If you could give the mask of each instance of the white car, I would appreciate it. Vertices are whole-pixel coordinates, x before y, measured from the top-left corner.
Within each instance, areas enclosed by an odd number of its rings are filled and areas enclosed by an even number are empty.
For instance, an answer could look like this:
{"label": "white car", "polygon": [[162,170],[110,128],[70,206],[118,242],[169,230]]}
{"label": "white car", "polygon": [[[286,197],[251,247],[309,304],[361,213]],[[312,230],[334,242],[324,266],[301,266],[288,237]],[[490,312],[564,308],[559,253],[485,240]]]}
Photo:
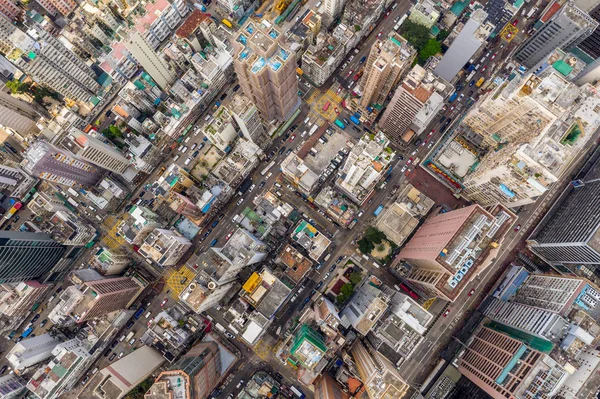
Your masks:
{"label": "white car", "polygon": [[240,205],[244,200],[244,198],[240,198],[237,202],[236,205]]}
{"label": "white car", "polygon": [[255,184],[252,184],[249,189],[249,190],[247,191],[252,192],[256,186]]}
{"label": "white car", "polygon": [[427,148],[431,148],[433,146],[433,142],[431,142],[429,143]]}
{"label": "white car", "polygon": [[405,172],[407,168],[406,164],[405,166],[402,167],[401,172]]}
{"label": "white car", "polygon": [[358,217],[360,218],[364,213],[364,210],[363,210],[359,211],[359,212],[357,216]]}
{"label": "white car", "polygon": [[355,54],[358,54],[359,53],[359,49],[357,48],[355,48],[354,51]]}
{"label": "white car", "polygon": [[416,155],[416,154],[418,151],[416,148],[411,154],[412,156]]}
{"label": "white car", "polygon": [[266,177],[266,179],[269,179],[272,175],[274,173],[270,172],[269,172]]}

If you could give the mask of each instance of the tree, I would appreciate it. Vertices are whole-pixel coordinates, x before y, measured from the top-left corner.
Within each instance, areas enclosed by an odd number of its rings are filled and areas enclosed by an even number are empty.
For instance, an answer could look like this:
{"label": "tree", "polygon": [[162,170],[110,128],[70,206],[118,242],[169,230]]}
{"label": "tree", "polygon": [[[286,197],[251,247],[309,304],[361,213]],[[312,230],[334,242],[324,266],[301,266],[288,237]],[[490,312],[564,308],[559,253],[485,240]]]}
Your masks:
{"label": "tree", "polygon": [[12,94],[20,94],[28,92],[30,92],[31,88],[31,84],[29,83],[23,83],[16,79],[6,82],[6,86],[10,89]]}
{"label": "tree", "polygon": [[425,47],[427,43],[430,38],[430,33],[428,28],[422,25],[413,22],[408,19],[400,26],[399,30],[401,35],[418,51]]}
{"label": "tree", "polygon": [[355,285],[359,284],[362,279],[362,273],[358,272],[352,272],[349,276],[348,278],[350,282],[354,285]]}
{"label": "tree", "polygon": [[363,238],[358,241],[358,247],[360,251],[364,254],[368,254],[374,249],[374,245],[367,239]]}
{"label": "tree", "polygon": [[420,64],[424,64],[430,57],[439,53],[442,51],[441,44],[437,40],[433,39],[429,39],[427,43],[419,52],[418,56]]}
{"label": "tree", "polygon": [[446,30],[442,30],[438,33],[437,38],[437,39],[440,43],[442,42],[448,37],[450,32]]}
{"label": "tree", "polygon": [[335,298],[339,305],[344,303],[351,297],[354,292],[354,285],[351,283],[346,283],[341,287],[340,292],[340,294]]}
{"label": "tree", "polygon": [[366,229],[363,238],[368,240],[373,244],[378,244],[382,243],[382,241],[386,240],[386,237],[384,233],[375,228],[371,226]]}

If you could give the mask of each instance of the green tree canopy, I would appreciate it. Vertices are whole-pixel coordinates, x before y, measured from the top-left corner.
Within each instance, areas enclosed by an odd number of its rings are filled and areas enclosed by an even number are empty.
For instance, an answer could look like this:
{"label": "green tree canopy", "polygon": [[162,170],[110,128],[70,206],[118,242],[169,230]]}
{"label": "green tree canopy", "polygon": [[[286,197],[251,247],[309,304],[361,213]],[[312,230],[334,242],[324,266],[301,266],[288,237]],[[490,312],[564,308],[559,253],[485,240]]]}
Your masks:
{"label": "green tree canopy", "polygon": [[348,278],[353,285],[357,285],[362,279],[362,273],[358,272],[352,272],[349,276],[349,278]]}
{"label": "green tree canopy", "polygon": [[433,39],[429,39],[425,46],[419,51],[418,56],[420,64],[424,64],[430,57],[439,53],[442,51],[441,44],[437,40]]}
{"label": "green tree canopy", "polygon": [[399,29],[399,33],[418,51],[425,47],[430,38],[430,33],[428,28],[423,25],[418,24],[406,19]]}

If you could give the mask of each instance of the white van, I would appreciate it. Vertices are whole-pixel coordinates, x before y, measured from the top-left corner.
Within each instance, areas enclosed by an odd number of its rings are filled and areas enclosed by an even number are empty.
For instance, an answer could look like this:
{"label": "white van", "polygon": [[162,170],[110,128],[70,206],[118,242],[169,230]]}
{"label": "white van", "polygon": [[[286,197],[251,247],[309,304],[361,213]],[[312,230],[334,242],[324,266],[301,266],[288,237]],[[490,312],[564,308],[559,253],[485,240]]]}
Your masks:
{"label": "white van", "polygon": [[184,141],[184,143],[188,143],[190,141],[191,137],[188,136]]}
{"label": "white van", "polygon": [[185,166],[189,165],[190,161],[191,163],[191,158],[187,158],[185,162],[184,161],[184,165],[187,165]]}
{"label": "white van", "polygon": [[152,312],[150,311],[148,311],[145,316],[146,319],[148,319],[151,315]]}
{"label": "white van", "polygon": [[311,117],[308,117],[304,120],[304,124],[307,124],[309,122],[310,118]]}
{"label": "white van", "polygon": [[282,328],[281,324],[277,329],[276,334],[278,336],[280,335]]}
{"label": "white van", "polygon": [[180,155],[178,154],[174,156],[176,157],[173,158],[173,162],[176,162],[180,157]]}

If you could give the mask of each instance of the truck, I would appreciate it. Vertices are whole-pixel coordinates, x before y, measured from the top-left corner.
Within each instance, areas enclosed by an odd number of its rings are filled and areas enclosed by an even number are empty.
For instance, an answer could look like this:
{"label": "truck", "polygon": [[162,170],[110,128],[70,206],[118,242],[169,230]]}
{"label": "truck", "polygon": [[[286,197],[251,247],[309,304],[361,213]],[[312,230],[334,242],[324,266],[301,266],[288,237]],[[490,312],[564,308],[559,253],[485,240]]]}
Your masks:
{"label": "truck", "polygon": [[306,397],[304,393],[300,390],[294,386],[292,384],[290,387],[290,391],[292,391],[297,397],[301,399],[305,399]]}
{"label": "truck", "polygon": [[241,196],[247,191],[252,184],[252,180],[249,178],[248,178],[241,184],[238,190],[238,195]]}
{"label": "truck", "polygon": [[354,124],[359,125],[360,125],[360,121],[355,115],[351,115],[350,118],[350,122],[351,120]]}
{"label": "truck", "polygon": [[458,92],[454,92],[450,97],[448,101],[450,103],[452,103],[458,96]]}
{"label": "truck", "polygon": [[381,212],[384,208],[383,204],[380,204],[374,212],[374,216],[376,216],[377,217]]}
{"label": "truck", "polygon": [[194,7],[202,11],[202,12],[206,12],[206,7],[203,5],[198,3],[194,3]]}
{"label": "truck", "polygon": [[78,203],[74,200],[72,198],[68,197],[67,200],[69,203],[75,207],[79,206],[78,205]]}
{"label": "truck", "polygon": [[127,335],[125,339],[125,341],[129,341],[135,334],[135,332],[134,331],[130,331]]}
{"label": "truck", "polygon": [[482,76],[477,82],[475,85],[477,86],[475,87],[480,87],[483,83],[485,80]]}
{"label": "truck", "polygon": [[79,195],[80,194],[71,188],[68,188],[67,192],[73,196],[74,197],[78,197]]}
{"label": "truck", "polygon": [[314,124],[311,128],[308,133],[309,136],[311,136],[318,130],[319,126],[316,124]]}
{"label": "truck", "polygon": [[365,62],[367,57],[365,56],[364,56],[360,59],[359,63],[361,64]]}
{"label": "truck", "polygon": [[233,26],[231,22],[227,19],[223,19],[221,22],[226,26],[231,29],[233,28]]}
{"label": "truck", "polygon": [[22,333],[21,338],[27,338],[33,331],[33,327],[30,327],[28,328]]}
{"label": "truck", "polygon": [[218,330],[224,333],[225,331],[226,333],[226,329],[219,323],[216,323],[215,326]]}
{"label": "truck", "polygon": [[475,65],[473,64],[469,64],[467,68],[466,67],[467,72],[470,72],[468,73],[475,71]]}
{"label": "truck", "polygon": [[341,129],[345,129],[346,125],[338,119],[336,119],[334,123],[335,123],[335,125],[339,127]]}
{"label": "truck", "polygon": [[470,82],[472,80],[476,73],[476,71],[472,71],[466,78],[465,80],[466,82]]}

